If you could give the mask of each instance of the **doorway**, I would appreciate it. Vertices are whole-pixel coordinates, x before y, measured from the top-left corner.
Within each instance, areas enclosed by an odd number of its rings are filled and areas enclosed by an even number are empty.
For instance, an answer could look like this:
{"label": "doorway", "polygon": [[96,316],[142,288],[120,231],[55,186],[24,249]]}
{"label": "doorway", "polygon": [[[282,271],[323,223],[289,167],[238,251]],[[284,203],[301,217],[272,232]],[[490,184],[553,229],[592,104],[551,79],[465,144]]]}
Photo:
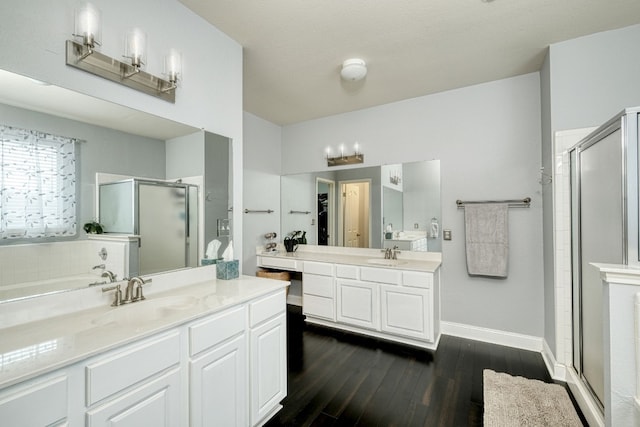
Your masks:
{"label": "doorway", "polygon": [[318,245],[331,246],[335,245],[335,194],[335,181],[324,179],[318,177],[316,180],[316,192],[317,212],[316,216]]}
{"label": "doorway", "polygon": [[338,237],[340,246],[349,247],[368,248],[370,244],[369,240],[370,232],[370,192],[371,180],[364,180],[362,181],[352,181],[340,182],[340,205],[339,226],[340,232]]}

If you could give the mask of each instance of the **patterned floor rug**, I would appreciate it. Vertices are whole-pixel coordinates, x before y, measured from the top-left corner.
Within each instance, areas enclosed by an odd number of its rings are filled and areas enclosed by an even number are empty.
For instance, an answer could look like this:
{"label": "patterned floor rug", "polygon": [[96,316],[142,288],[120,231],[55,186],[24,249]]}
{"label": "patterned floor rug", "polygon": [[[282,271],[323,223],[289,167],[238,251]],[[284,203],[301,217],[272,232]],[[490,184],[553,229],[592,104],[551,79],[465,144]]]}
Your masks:
{"label": "patterned floor rug", "polygon": [[549,384],[541,381],[512,376],[505,373],[498,373],[486,368],[483,372],[484,410],[484,426],[489,427],[551,426],[582,427],[583,425],[575,409],[565,388],[557,384]]}

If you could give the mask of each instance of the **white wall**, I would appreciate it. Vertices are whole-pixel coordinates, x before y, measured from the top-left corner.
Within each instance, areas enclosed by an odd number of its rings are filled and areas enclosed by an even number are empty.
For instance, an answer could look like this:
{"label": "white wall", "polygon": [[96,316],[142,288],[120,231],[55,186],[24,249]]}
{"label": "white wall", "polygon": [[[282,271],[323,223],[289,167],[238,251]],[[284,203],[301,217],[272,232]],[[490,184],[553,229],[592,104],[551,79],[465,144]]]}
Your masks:
{"label": "white wall", "polygon": [[[242,47],[175,0],[97,0],[91,1],[102,11],[103,31],[103,53],[116,58],[122,57],[125,32],[131,27],[141,27],[148,35],[148,62],[146,70],[152,74],[161,75],[164,51],[174,48],[182,51],[184,76],[176,95],[176,103],[172,104],[65,65],[65,40],[70,39],[74,26],[74,9],[79,3],[75,0],[32,0],[23,2],[8,1],[0,2],[0,15],[3,21],[0,27],[0,68],[4,69],[180,122],[232,138],[234,151],[234,183],[242,189]],[[237,247],[241,252],[242,217],[240,213],[242,205],[241,191],[234,194],[234,218],[239,239]]]}
{"label": "white wall", "polygon": [[269,214],[244,214],[243,223],[244,231],[243,274],[254,275],[256,266],[255,253],[255,246],[265,244],[264,234],[275,231],[278,235],[277,241],[282,241],[280,225],[280,182],[281,160],[280,156],[281,148],[281,127],[248,113],[244,113],[244,139],[245,143],[243,176],[245,185],[237,188],[243,188],[244,207],[251,209],[271,209],[276,212]]}
{"label": "white wall", "polygon": [[[282,174],[327,170],[324,154],[326,146],[358,141],[365,156],[365,166],[433,159],[441,159],[442,189],[442,228],[453,230],[453,241],[443,242],[442,289],[443,320],[535,336],[543,336],[542,210],[539,177],[541,142],[540,117],[540,81],[538,72],[526,75],[455,90],[283,127],[282,135]],[[510,209],[510,255],[509,278],[501,280],[468,277],[466,271],[463,212],[456,208],[455,200],[504,199],[532,197],[531,209]]]}
{"label": "white wall", "polygon": [[640,105],[640,86],[637,79],[640,74],[640,57],[637,53],[640,42],[640,24],[621,29],[599,33],[551,45],[549,50],[551,73],[551,102],[552,132],[563,130],[597,126],[605,122],[626,107],[634,107]]}

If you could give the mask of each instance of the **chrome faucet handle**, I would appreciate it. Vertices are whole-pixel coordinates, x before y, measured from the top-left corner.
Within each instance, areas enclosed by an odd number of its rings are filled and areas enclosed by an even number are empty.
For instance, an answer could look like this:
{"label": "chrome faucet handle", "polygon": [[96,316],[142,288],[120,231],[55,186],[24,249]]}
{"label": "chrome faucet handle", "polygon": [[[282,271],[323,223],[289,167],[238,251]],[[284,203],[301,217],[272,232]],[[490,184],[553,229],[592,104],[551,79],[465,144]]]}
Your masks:
{"label": "chrome faucet handle", "polygon": [[117,286],[106,287],[102,288],[102,292],[108,292],[114,290],[115,290],[115,295],[114,302],[110,305],[114,307],[115,307],[119,306],[123,304],[122,296],[121,285],[115,285]]}
{"label": "chrome faucet handle", "polygon": [[397,249],[400,248],[396,245],[394,245],[393,249],[392,258],[390,259],[397,260],[397,254],[402,252]]}

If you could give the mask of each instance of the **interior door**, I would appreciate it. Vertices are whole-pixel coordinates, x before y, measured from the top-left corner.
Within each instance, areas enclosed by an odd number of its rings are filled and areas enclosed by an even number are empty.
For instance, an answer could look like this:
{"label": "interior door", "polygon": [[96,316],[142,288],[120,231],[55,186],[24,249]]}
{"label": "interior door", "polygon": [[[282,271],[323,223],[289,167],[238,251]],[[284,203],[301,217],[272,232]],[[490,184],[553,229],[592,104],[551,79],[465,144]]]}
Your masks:
{"label": "interior door", "polygon": [[343,213],[342,228],[343,246],[348,247],[369,247],[369,224],[370,220],[369,199],[370,184],[367,180],[362,182],[351,182],[342,184],[342,199]]}
{"label": "interior door", "polygon": [[360,189],[358,185],[354,184],[346,184],[345,192],[346,196],[345,203],[345,247],[362,247],[361,242],[361,227],[360,220],[361,218],[359,210],[360,204]]}

